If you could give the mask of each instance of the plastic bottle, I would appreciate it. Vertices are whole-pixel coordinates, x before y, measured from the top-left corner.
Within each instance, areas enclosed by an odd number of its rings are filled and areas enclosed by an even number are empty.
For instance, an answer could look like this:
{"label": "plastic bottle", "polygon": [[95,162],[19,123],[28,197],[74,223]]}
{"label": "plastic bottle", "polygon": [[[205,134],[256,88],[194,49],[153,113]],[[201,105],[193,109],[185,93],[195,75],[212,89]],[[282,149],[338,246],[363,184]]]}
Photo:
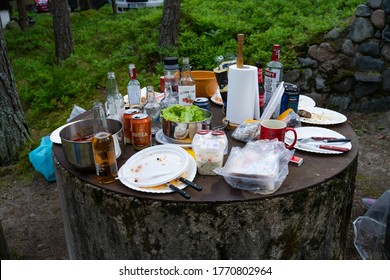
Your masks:
{"label": "plastic bottle", "polygon": [[184,59],[183,57],[183,64],[182,68],[181,77],[179,81],[178,86],[179,104],[185,106],[192,105],[196,97],[196,88],[195,81],[192,76],[189,62],[189,58],[185,57]]}
{"label": "plastic bottle", "polygon": [[172,87],[172,97],[176,99],[178,104],[179,99],[178,98],[178,84],[180,77],[180,72],[178,64],[178,58],[176,57],[165,57],[164,60],[164,84],[170,83]]}
{"label": "plastic bottle", "polygon": [[264,84],[264,91],[265,105],[267,105],[270,100],[271,100],[272,96],[279,84],[283,79],[283,64],[279,61],[280,59],[280,45],[274,44],[276,45],[273,45],[272,57],[271,61],[267,63],[265,71]]}
{"label": "plastic bottle", "polygon": [[129,64],[129,77],[130,79],[127,86],[128,100],[129,108],[140,108],[141,106],[141,89],[140,84],[136,77],[136,69],[134,64]]}
{"label": "plastic bottle", "polygon": [[143,113],[144,113],[148,115],[150,119],[150,123],[151,131],[152,135],[155,135],[161,127],[160,118],[161,109],[160,105],[156,100],[153,86],[147,86],[147,101],[145,105],[143,107]]}
{"label": "plastic bottle", "polygon": [[123,117],[123,114],[125,109],[125,105],[123,97],[120,93],[118,87],[117,81],[116,80],[115,73],[111,71],[107,73],[107,94],[108,92],[107,99],[107,103],[108,105],[109,101],[113,101],[115,104],[117,113],[121,119],[122,121]]}
{"label": "plastic bottle", "polygon": [[104,112],[103,107],[101,102],[95,102],[93,106],[93,112],[94,120],[93,124],[94,128],[94,136],[92,142],[92,146],[96,170],[98,177],[99,182],[103,184],[107,184],[111,183],[115,181],[118,175],[118,171],[116,157],[114,140],[112,134],[109,132],[106,118]]}

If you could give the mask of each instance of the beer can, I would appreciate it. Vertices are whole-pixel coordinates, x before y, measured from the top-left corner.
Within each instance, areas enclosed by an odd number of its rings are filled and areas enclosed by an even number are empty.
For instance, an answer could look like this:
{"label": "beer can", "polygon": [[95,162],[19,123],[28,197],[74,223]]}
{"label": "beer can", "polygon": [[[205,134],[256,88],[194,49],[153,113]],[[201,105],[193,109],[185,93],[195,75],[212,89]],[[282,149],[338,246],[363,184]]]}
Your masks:
{"label": "beer can", "polygon": [[193,103],[193,105],[195,105],[201,108],[208,110],[210,110],[210,104],[208,98],[203,97],[199,97],[198,99],[197,97]]}
{"label": "beer can", "polygon": [[131,121],[131,116],[137,114],[141,113],[140,109],[134,108],[129,109],[125,110],[123,118],[124,120],[124,140],[125,144],[132,144],[132,140]]}
{"label": "beer can", "polygon": [[136,150],[141,150],[150,146],[151,146],[151,125],[149,116],[147,114],[139,113],[141,114],[136,114],[131,116],[131,122],[132,140],[133,148]]}
{"label": "beer can", "polygon": [[298,113],[299,94],[299,90],[297,86],[293,84],[289,83],[284,83],[284,92],[281,99],[280,114],[290,108],[296,113]]}

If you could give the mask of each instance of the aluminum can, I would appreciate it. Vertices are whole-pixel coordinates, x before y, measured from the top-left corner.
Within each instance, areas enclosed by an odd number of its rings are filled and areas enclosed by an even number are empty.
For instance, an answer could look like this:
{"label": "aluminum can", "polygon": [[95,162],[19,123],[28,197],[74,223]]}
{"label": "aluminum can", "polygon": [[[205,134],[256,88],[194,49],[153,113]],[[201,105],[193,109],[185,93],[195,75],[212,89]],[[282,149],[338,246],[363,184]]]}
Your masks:
{"label": "aluminum can", "polygon": [[201,98],[196,98],[194,102],[193,101],[193,105],[195,105],[203,109],[210,110],[210,104],[208,98],[200,97]]}
{"label": "aluminum can", "polygon": [[123,118],[124,120],[124,140],[125,144],[132,144],[132,140],[131,121],[131,116],[137,114],[141,113],[140,109],[134,108],[129,109],[125,110]]}
{"label": "aluminum can", "polygon": [[141,150],[150,146],[151,146],[151,126],[150,119],[147,114],[139,113],[141,114],[136,114],[131,116],[131,122],[132,140],[133,148],[136,150]]}
{"label": "aluminum can", "polygon": [[300,95],[299,90],[297,86],[293,84],[288,83],[284,83],[284,92],[281,99],[280,114],[290,108],[293,109],[295,113],[298,113],[299,93]]}

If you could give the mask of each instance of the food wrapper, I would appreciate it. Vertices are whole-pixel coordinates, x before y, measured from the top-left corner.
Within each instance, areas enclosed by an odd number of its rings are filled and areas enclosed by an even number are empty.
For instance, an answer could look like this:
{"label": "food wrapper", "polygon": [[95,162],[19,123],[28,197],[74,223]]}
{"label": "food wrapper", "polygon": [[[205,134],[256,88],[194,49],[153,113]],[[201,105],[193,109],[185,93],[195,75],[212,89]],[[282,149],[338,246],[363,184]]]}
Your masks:
{"label": "food wrapper", "polygon": [[287,150],[283,142],[275,140],[259,140],[252,142],[248,142],[243,148],[237,147],[233,147],[224,167],[214,169],[215,173],[224,177],[225,181],[234,188],[246,190],[256,194],[269,194],[273,193],[279,189],[288,174],[288,164],[294,153],[294,150]]}
{"label": "food wrapper", "polygon": [[296,127],[301,127],[301,123],[299,115],[296,113],[295,113],[293,109],[290,108],[288,109],[278,116],[277,120],[281,120],[285,122],[287,125],[287,127],[298,128]]}
{"label": "food wrapper", "polygon": [[256,120],[247,119],[235,129],[232,135],[233,138],[239,141],[246,142],[253,141],[259,139],[260,131],[260,121]]}

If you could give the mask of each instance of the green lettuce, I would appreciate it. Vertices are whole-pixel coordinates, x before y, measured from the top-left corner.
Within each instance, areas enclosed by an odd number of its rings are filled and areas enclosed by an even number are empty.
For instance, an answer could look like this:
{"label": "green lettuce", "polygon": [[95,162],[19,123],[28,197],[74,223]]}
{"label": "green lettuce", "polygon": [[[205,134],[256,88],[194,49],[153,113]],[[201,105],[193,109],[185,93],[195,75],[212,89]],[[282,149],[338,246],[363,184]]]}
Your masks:
{"label": "green lettuce", "polygon": [[202,111],[198,106],[192,105],[188,106],[184,106],[176,104],[168,108],[163,109],[161,113],[161,116],[166,120],[176,122],[197,122],[202,121],[206,119],[203,112]]}

